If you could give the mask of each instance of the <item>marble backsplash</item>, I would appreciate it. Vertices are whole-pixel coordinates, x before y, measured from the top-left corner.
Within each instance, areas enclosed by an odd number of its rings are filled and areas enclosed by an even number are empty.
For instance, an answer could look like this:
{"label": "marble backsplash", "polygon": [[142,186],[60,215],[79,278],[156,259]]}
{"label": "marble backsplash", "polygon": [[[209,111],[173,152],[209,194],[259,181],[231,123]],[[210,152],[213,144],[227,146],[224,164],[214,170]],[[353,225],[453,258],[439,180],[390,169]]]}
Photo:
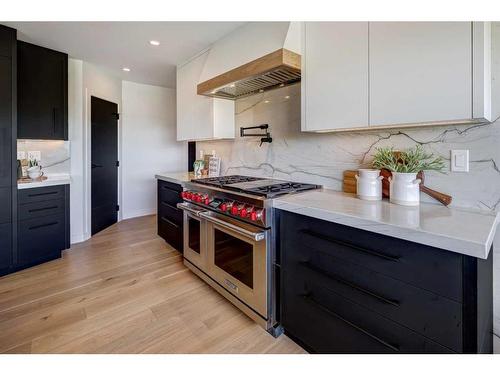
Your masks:
{"label": "marble backsplash", "polygon": [[[268,123],[273,140],[271,144],[259,146],[260,138],[237,138],[233,140],[198,142],[196,147],[210,153],[214,149],[222,159],[221,169],[224,174],[232,173],[237,174],[267,176],[295,181],[316,183],[335,190],[342,190],[343,170],[369,166],[377,147],[392,146],[398,150],[420,144],[427,150],[443,157],[447,163],[447,169],[444,173],[426,172],[425,184],[431,188],[453,196],[453,207],[478,208],[489,211],[500,211],[500,121],[490,124],[467,126],[456,126],[416,129],[337,133],[304,133],[300,131],[300,84],[242,99],[236,101],[236,134],[239,134],[239,127]],[[494,257],[494,332],[500,342],[500,234],[495,238]],[[470,173],[450,172],[449,163],[451,149],[470,149]],[[437,203],[422,193],[422,201]]]}
{"label": "marble backsplash", "polygon": [[17,149],[18,153],[23,151],[27,153],[29,151],[40,151],[41,155],[40,163],[43,167],[43,171],[47,174],[70,174],[70,141],[46,140],[17,140]]}
{"label": "marble backsplash", "polygon": [[[207,152],[214,150],[222,157],[221,171],[225,174],[262,175],[287,180],[316,183],[335,190],[342,190],[342,176],[344,170],[370,166],[372,155],[378,147],[391,146],[398,150],[419,144],[436,155],[441,155],[447,162],[447,170],[443,173],[427,172],[425,184],[431,188],[453,196],[453,207],[472,207],[487,210],[500,209],[500,138],[500,121],[490,124],[397,130],[397,129],[362,132],[330,133],[305,133],[300,131],[300,84],[280,89],[238,100],[236,104],[236,134],[239,134],[239,127],[268,123],[273,140],[271,144],[266,143],[260,146],[260,137],[241,138],[237,136],[235,140],[226,140],[198,142],[197,149]],[[470,173],[451,172],[449,167],[450,153],[452,149],[470,149]],[[433,202],[432,198],[422,195],[422,201]]]}

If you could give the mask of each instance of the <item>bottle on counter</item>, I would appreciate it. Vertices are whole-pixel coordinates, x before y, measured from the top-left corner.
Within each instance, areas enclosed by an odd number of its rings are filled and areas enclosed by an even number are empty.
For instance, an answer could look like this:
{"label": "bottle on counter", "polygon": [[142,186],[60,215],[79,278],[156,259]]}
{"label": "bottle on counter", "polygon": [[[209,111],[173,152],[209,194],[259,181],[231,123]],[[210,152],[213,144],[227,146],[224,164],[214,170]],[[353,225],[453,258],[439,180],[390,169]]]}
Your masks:
{"label": "bottle on counter", "polygon": [[205,163],[204,158],[204,154],[203,150],[200,150],[199,157],[194,163],[193,165],[194,169],[194,173],[196,177],[201,177],[202,173],[203,168],[204,170]]}

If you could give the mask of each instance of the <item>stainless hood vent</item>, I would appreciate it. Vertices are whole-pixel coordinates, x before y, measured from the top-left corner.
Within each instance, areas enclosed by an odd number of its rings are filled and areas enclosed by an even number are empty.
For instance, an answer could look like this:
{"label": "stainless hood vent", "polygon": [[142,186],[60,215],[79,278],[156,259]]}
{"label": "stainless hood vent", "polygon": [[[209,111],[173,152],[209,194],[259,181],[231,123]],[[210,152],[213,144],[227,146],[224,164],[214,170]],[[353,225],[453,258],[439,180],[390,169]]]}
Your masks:
{"label": "stainless hood vent", "polygon": [[197,90],[198,94],[213,97],[233,100],[300,82],[301,77],[300,62],[300,55],[283,48],[227,72],[219,75],[207,81],[198,84]]}

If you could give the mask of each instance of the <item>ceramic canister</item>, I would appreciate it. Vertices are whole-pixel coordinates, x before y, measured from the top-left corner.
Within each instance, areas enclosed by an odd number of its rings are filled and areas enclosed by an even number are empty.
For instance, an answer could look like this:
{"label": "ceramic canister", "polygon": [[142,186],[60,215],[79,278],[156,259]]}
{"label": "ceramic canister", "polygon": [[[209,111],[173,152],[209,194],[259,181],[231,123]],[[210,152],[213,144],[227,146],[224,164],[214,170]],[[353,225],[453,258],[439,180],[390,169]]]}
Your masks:
{"label": "ceramic canister", "polygon": [[357,181],[357,195],[360,199],[367,200],[382,200],[382,181],[383,177],[380,174],[380,170],[372,169],[358,169],[358,175],[355,176]]}
{"label": "ceramic canister", "polygon": [[420,184],[421,180],[417,178],[417,173],[404,173],[392,172],[392,176],[389,178],[390,186],[390,201],[397,204],[409,206],[415,206],[419,205],[420,201]]}

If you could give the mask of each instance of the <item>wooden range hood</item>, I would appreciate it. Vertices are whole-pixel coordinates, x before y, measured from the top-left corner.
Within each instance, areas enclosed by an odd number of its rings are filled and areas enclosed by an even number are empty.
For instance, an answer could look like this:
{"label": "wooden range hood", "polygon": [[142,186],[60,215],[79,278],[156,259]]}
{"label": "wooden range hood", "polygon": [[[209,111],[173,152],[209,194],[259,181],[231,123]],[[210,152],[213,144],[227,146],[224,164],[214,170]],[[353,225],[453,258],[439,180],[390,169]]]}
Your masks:
{"label": "wooden range hood", "polygon": [[301,78],[301,55],[286,49],[282,48],[241,66],[219,75],[197,85],[197,94],[213,97],[233,100],[300,82]]}

